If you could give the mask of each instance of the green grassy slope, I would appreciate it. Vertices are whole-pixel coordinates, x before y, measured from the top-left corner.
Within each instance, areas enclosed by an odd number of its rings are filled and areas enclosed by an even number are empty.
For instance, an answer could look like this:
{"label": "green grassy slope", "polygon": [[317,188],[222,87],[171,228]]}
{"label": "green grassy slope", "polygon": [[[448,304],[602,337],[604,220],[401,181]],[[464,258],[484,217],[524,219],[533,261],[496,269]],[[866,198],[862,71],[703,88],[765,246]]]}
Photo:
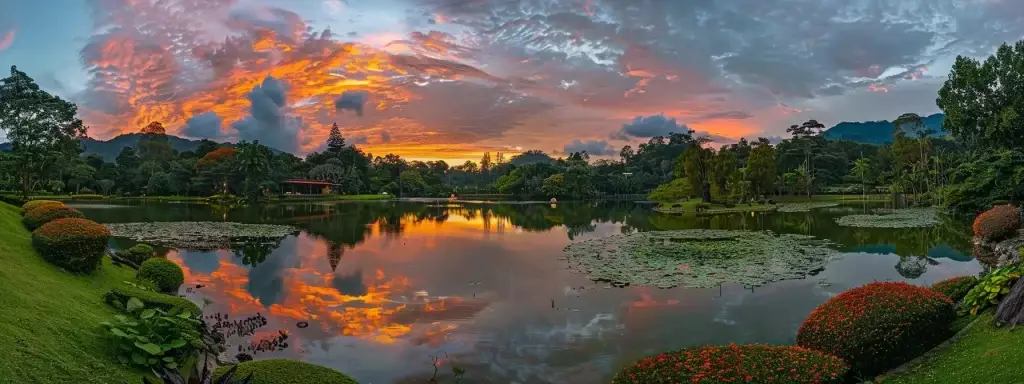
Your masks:
{"label": "green grassy slope", "polygon": [[100,322],[110,320],[116,312],[102,301],[102,295],[113,286],[134,276],[134,271],[126,267],[114,267],[107,258],[103,265],[94,275],[86,276],[71,275],[44,261],[30,246],[30,233],[21,226],[19,208],[0,202],[0,383],[91,383],[116,384],[125,381],[132,384],[141,382],[142,372],[120,365],[108,344]]}

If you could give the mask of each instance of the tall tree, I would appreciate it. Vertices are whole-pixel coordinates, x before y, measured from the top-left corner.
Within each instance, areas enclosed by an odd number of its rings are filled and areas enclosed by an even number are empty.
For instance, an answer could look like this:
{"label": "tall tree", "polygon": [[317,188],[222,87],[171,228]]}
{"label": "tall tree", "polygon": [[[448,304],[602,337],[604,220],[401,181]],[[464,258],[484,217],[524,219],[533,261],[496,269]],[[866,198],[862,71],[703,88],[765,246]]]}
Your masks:
{"label": "tall tree", "polygon": [[1005,44],[1001,45],[993,56],[988,57],[983,64],[973,58],[958,56],[955,61],[946,81],[940,89],[936,104],[947,115],[942,126],[957,139],[969,146],[1003,148],[1024,148],[1024,83],[1021,79],[1024,74],[1024,41],[1020,41],[1012,46]]}
{"label": "tall tree", "polygon": [[775,149],[766,142],[763,143],[759,142],[752,147],[747,163],[747,168],[746,177],[751,183],[755,194],[759,195],[772,192],[777,178],[776,173],[776,168]]}
{"label": "tall tree", "polygon": [[336,155],[340,154],[345,147],[346,143],[344,138],[341,134],[340,130],[337,124],[333,123],[331,128],[327,142],[327,151],[332,154]]}
{"label": "tall tree", "polygon": [[174,157],[173,149],[166,134],[165,129],[160,122],[153,121],[140,131],[142,135],[138,142],[137,146],[140,158],[144,161],[150,161],[158,163],[162,165]]}
{"label": "tall tree", "polygon": [[802,166],[803,170],[797,174],[803,174],[804,186],[807,197],[811,197],[814,186],[814,182],[817,178],[817,171],[814,165],[815,156],[821,151],[825,143],[821,133],[825,126],[814,119],[805,122],[800,125],[793,125],[786,130],[793,135],[792,140],[805,159]]}
{"label": "tall tree", "polygon": [[491,168],[492,164],[490,152],[485,152],[483,155],[481,160],[479,166],[480,171],[485,173],[489,171]]}
{"label": "tall tree", "polygon": [[244,185],[243,189],[246,197],[250,202],[258,201],[263,195],[262,191],[271,174],[271,161],[273,158],[273,153],[268,147],[261,144],[257,141],[250,143],[244,142],[238,144],[239,152],[238,150],[237,161],[238,168],[244,175]]}
{"label": "tall tree", "polygon": [[40,178],[47,174],[64,159],[78,155],[81,149],[78,139],[85,137],[87,129],[77,117],[77,107],[73,104],[44,91],[25,73],[12,66],[9,77],[0,80],[0,130],[4,131],[13,145],[12,152],[22,191],[22,197],[27,199],[30,192]]}
{"label": "tall tree", "polygon": [[[692,143],[680,158],[682,164],[677,164],[676,169],[677,177],[684,176],[691,182],[691,190],[698,194],[704,202],[711,202],[711,183],[713,168],[714,151],[703,146],[710,140],[706,138],[703,137],[694,139]],[[679,171],[681,165],[682,172]]]}

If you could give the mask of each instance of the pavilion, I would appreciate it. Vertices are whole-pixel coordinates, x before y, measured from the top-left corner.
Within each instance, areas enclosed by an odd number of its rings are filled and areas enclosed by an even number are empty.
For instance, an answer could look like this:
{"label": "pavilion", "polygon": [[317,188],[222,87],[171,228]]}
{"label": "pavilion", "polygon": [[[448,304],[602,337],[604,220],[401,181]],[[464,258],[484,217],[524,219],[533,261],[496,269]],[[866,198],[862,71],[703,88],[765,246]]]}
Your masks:
{"label": "pavilion", "polygon": [[326,181],[302,179],[287,179],[282,184],[282,188],[285,194],[307,194],[311,195],[318,194],[329,194],[340,187],[340,184],[331,183]]}

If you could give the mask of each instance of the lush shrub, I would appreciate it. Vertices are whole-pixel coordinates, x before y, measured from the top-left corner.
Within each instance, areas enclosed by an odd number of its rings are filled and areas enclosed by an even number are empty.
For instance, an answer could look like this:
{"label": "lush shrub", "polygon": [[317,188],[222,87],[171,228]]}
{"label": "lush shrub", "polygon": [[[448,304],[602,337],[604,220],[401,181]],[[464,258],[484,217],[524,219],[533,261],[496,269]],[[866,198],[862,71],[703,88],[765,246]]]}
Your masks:
{"label": "lush shrub", "polygon": [[[287,359],[269,359],[265,360],[256,360],[239,363],[233,377],[240,378],[253,374],[252,384],[304,384],[308,383],[327,384],[359,384],[356,380],[340,372],[325,367],[299,361]],[[219,378],[232,367],[228,366],[217,367],[214,377]]]}
{"label": "lush shrub", "polygon": [[[138,281],[136,282],[126,282],[125,286],[120,286],[113,288],[104,295],[104,301],[120,308],[124,306],[130,298],[134,297],[140,300],[149,308],[159,308],[167,311],[182,310],[186,310],[191,313],[200,313],[201,309],[192,301],[182,297],[165,294],[155,291],[158,290],[152,282],[146,281]],[[151,283],[154,287],[150,287]]]}
{"label": "lush shrub", "polygon": [[111,235],[107,228],[93,221],[79,218],[62,218],[50,222],[35,230],[32,235],[32,242],[34,247],[46,260],[71,272],[92,272],[99,266],[106,251],[108,242]]}
{"label": "lush shrub", "polygon": [[94,190],[87,187],[84,187],[80,188],[77,194],[80,195],[92,195],[96,193]]}
{"label": "lush shrub", "polygon": [[921,354],[948,337],[955,315],[952,300],[937,291],[900,282],[877,282],[849,290],[832,298],[812,311],[798,330],[797,342],[799,346],[818,350],[841,358],[851,365],[852,371],[861,376],[872,376],[899,365]]}
{"label": "lush shrub", "polygon": [[64,218],[84,218],[84,215],[79,211],[73,208],[63,205],[54,205],[50,204],[34,208],[26,212],[23,218],[23,223],[29,230],[33,230],[53,220]]}
{"label": "lush shrub", "polygon": [[989,306],[997,304],[1002,297],[1010,293],[1010,286],[1019,279],[1024,271],[1020,263],[1003,266],[990,272],[978,281],[976,285],[968,291],[964,298],[964,302],[961,310],[972,315],[976,315],[979,311],[983,310]]}
{"label": "lush shrub", "polygon": [[955,302],[959,301],[979,282],[976,276],[959,276],[940,281],[934,284],[931,288],[945,295]]}
{"label": "lush shrub", "polygon": [[61,202],[53,200],[32,200],[25,203],[22,206],[21,214],[24,215],[29,211],[35,208],[47,205],[55,205],[62,206],[65,204]]}
{"label": "lush shrub", "polygon": [[74,201],[75,200],[101,200],[105,198],[103,195],[96,194],[92,193],[93,194],[87,194],[83,193],[81,194],[77,194],[73,196]]}
{"label": "lush shrub", "polygon": [[733,345],[726,346],[703,346],[664,353],[645,358],[621,370],[612,380],[612,384],[724,383],[728,382],[749,383],[805,383],[838,384],[845,380],[849,367],[841,359],[816,351],[795,346]]}
{"label": "lush shrub", "polygon": [[975,235],[990,240],[998,240],[1013,235],[1021,225],[1020,215],[1020,211],[1016,206],[1008,205],[998,205],[982,213],[975,218],[973,225],[973,230]]}
{"label": "lush shrub", "polygon": [[127,315],[118,315],[113,322],[103,322],[111,338],[117,344],[118,358],[123,364],[149,368],[164,367],[175,370],[198,349],[203,347],[199,330],[201,325],[198,314],[176,311],[169,312],[159,308],[147,308],[141,300],[133,297],[128,300],[122,309]]}
{"label": "lush shrub", "polygon": [[182,270],[175,262],[161,258],[150,258],[141,264],[136,277],[141,280],[148,280],[153,282],[161,291],[169,293],[175,293],[184,281],[184,275]]}
{"label": "lush shrub", "polygon": [[149,245],[139,243],[127,249],[121,250],[117,254],[122,257],[137,264],[141,264],[153,256],[155,250]]}

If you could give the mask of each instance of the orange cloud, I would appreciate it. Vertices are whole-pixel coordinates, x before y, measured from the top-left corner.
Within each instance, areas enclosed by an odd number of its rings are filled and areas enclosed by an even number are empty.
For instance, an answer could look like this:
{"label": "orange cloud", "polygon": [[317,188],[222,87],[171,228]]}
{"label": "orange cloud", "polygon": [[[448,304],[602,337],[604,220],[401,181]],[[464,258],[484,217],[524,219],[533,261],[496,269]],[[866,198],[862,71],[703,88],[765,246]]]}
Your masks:
{"label": "orange cloud", "polygon": [[8,31],[0,37],[0,51],[3,51],[9,48],[13,44],[15,37],[16,32],[17,31],[13,30]]}

